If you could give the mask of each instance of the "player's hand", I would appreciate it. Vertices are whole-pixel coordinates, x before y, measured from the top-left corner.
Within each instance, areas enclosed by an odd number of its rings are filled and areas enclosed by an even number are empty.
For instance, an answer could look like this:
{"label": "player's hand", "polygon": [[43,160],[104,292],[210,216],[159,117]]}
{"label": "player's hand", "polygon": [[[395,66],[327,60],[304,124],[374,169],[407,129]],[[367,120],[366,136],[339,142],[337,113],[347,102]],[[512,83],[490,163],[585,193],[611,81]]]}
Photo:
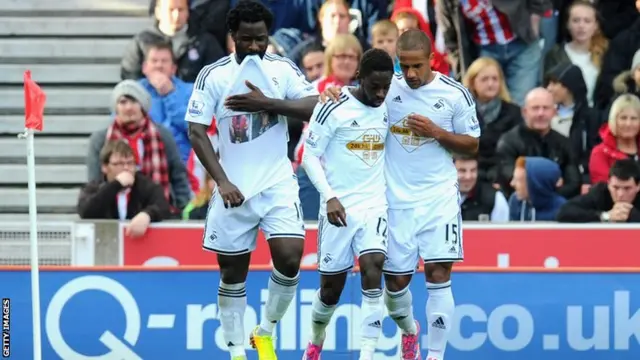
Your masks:
{"label": "player's hand", "polygon": [[633,205],[627,203],[623,203],[619,202],[614,204],[613,208],[609,211],[610,221],[613,222],[626,222],[633,207]]}
{"label": "player's hand", "polygon": [[218,186],[218,191],[223,200],[225,208],[230,208],[239,207],[244,201],[244,197],[237,187],[230,182],[226,181],[227,182],[221,182]]}
{"label": "player's hand", "polygon": [[143,236],[151,223],[151,219],[149,215],[145,212],[140,212],[134,217],[126,227],[125,231],[125,235],[133,237],[139,237]]}
{"label": "player's hand", "polygon": [[325,103],[329,100],[331,100],[335,102],[337,102],[339,97],[340,97],[341,91],[341,87],[337,87],[329,86],[320,94],[320,100],[319,98],[320,103]]}
{"label": "player's hand", "polygon": [[121,186],[126,188],[129,187],[133,186],[133,185],[135,181],[135,175],[128,171],[123,171],[116,175],[115,180],[119,182]]}
{"label": "player's hand", "polygon": [[253,113],[256,112],[264,111],[269,100],[260,89],[248,81],[245,81],[246,86],[251,90],[249,93],[231,96],[226,99],[224,105],[228,108],[234,111],[240,111]]}
{"label": "player's hand", "polygon": [[429,138],[438,138],[439,136],[444,130],[431,121],[429,118],[416,114],[408,114],[407,126],[415,133],[421,136]]}
{"label": "player's hand", "polygon": [[337,227],[343,227],[347,225],[346,218],[346,212],[344,208],[338,199],[335,197],[327,201],[327,217],[329,222],[333,225]]}

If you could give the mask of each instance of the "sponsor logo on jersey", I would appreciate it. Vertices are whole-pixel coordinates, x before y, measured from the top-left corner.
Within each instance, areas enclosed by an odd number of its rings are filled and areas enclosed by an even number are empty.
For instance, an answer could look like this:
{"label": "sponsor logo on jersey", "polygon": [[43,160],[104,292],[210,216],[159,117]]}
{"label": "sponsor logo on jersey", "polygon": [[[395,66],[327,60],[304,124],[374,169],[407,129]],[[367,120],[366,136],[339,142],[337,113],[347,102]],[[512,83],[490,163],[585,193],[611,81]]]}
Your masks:
{"label": "sponsor logo on jersey", "polygon": [[393,136],[407,152],[412,152],[422,145],[428,143],[435,141],[435,139],[421,136],[415,133],[409,128],[407,123],[409,114],[402,119],[397,122],[390,127],[391,136]]}
{"label": "sponsor logo on jersey", "polygon": [[346,144],[346,148],[368,165],[373,166],[383,155],[385,137],[376,130],[374,129],[367,130],[360,136],[354,140]]}

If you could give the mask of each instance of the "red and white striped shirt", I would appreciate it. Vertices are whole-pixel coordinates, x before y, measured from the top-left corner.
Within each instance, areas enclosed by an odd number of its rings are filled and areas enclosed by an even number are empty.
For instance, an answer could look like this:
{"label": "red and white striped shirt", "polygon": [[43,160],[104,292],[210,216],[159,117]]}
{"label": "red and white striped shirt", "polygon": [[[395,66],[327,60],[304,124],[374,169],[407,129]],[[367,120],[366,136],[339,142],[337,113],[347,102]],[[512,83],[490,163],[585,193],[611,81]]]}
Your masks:
{"label": "red and white striped shirt", "polygon": [[507,16],[501,12],[492,5],[491,0],[460,0],[463,16],[475,26],[472,36],[474,43],[481,45],[488,45],[497,44],[502,45],[507,44],[514,40],[516,37],[511,28]]}

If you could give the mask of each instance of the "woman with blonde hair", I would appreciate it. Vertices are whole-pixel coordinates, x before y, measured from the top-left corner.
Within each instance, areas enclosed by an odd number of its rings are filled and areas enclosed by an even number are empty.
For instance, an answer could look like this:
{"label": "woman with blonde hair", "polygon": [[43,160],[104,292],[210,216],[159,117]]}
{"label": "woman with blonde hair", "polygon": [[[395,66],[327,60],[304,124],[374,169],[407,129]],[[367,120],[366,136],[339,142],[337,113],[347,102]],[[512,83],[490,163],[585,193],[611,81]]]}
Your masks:
{"label": "woman with blonde hair", "polygon": [[618,160],[631,158],[639,162],[640,158],[640,100],[637,96],[630,94],[625,94],[618,97],[613,103],[610,110],[607,124],[604,124],[600,131],[600,135],[602,139],[602,143],[594,147],[590,158],[589,169],[592,182],[594,184],[598,182],[607,182],[611,166]]}
{"label": "woman with blonde hair", "polygon": [[348,34],[344,34],[336,36],[325,50],[325,64],[323,76],[317,80],[316,84],[320,93],[330,86],[338,87],[354,85],[359,62],[363,52],[362,46],[359,41],[354,35]]}
{"label": "woman with blonde hair", "polygon": [[608,40],[602,33],[597,11],[596,7],[591,1],[581,0],[576,0],[568,8],[568,16],[567,27],[570,41],[560,45],[556,45],[545,57],[544,68],[545,75],[551,69],[563,63],[572,63],[581,69],[587,87],[587,99],[590,106],[593,106],[593,95],[602,64],[603,57],[608,48]]}
{"label": "woman with blonde hair", "polygon": [[463,78],[463,83],[476,98],[476,108],[481,120],[482,132],[478,151],[480,172],[486,180],[494,182],[497,180],[497,171],[496,167],[498,160],[495,156],[496,147],[500,136],[522,122],[520,107],[511,102],[511,98],[507,88],[502,70],[498,62],[492,58],[486,57],[479,57],[469,67]]}

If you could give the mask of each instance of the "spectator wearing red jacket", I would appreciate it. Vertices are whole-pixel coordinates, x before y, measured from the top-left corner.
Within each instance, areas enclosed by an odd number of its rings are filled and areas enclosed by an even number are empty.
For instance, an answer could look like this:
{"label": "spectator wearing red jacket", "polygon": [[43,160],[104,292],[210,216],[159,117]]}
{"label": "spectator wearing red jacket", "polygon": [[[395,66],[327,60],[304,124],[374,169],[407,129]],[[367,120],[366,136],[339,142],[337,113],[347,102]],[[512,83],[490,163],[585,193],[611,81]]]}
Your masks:
{"label": "spectator wearing red jacket", "polygon": [[629,158],[639,162],[640,156],[640,100],[637,96],[630,94],[624,94],[617,98],[613,103],[610,110],[608,123],[603,126],[600,131],[600,135],[602,139],[602,143],[594,147],[590,159],[589,167],[592,183],[603,182],[608,182],[610,169],[616,161]]}
{"label": "spectator wearing red jacket", "polygon": [[[425,32],[433,44],[434,42],[434,37],[428,23],[419,11],[410,7],[404,7],[400,8],[396,8],[392,14],[391,19],[398,27],[400,34],[409,29],[416,28]],[[434,45],[433,48],[433,57],[431,61],[431,68],[434,70],[449,76],[450,70],[449,65],[444,54],[438,51]]]}

